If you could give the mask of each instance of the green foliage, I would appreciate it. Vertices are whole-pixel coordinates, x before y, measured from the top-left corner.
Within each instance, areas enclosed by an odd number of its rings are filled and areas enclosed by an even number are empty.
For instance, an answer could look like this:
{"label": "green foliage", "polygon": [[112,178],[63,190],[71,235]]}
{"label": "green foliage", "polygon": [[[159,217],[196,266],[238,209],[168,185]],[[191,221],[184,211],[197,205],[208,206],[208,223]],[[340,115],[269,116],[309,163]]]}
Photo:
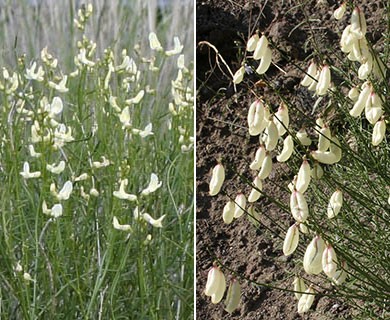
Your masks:
{"label": "green foliage", "polygon": [[[171,56],[166,48],[159,51],[149,49],[148,28],[139,29],[140,37],[133,37],[121,50],[99,49],[100,44],[90,40],[88,33],[110,31],[103,21],[95,25],[94,14],[87,5],[77,16],[71,7],[71,21],[76,17],[81,30],[72,29],[66,43],[74,42],[58,56],[52,53],[57,42],[50,42],[39,58],[34,58],[36,69],[27,58],[19,57],[16,65],[4,69],[0,82],[0,195],[1,199],[0,246],[1,255],[0,316],[11,319],[77,319],[125,319],[138,317],[142,319],[191,318],[193,312],[193,72],[179,46]],[[73,186],[68,199],[62,189],[67,181]],[[117,26],[117,43],[123,44],[120,22]],[[58,166],[62,160],[66,167],[57,171],[48,165]],[[128,182],[120,195],[115,195],[126,178]],[[151,181],[152,173],[159,177],[155,186]],[[162,217],[162,228],[154,221]],[[131,193],[137,198],[125,200]],[[169,49],[173,47],[162,42],[162,46]],[[29,163],[30,173],[23,167]],[[60,205],[63,211],[55,211]],[[117,227],[114,217],[120,222]],[[86,23],[92,19],[92,26]]]}

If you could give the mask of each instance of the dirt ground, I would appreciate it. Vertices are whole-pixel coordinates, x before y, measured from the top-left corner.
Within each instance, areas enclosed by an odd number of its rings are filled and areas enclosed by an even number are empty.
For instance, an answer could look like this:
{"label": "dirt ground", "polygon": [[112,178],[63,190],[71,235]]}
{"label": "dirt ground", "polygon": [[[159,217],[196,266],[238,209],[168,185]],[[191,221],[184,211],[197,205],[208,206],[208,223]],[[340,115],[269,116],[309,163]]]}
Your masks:
{"label": "dirt ground", "polygon": [[[276,109],[280,101],[274,90],[253,84],[258,78],[254,75],[246,75],[247,80],[238,86],[236,93],[221,61],[217,65],[215,53],[206,45],[198,44],[206,40],[217,48],[233,72],[239,68],[246,41],[256,29],[264,33],[281,51],[274,50],[273,64],[267,73],[268,82],[279,92],[290,99],[303,113],[290,114],[293,128],[298,129],[310,114],[315,100],[299,83],[303,77],[297,66],[306,71],[308,58],[314,52],[308,44],[315,33],[317,49],[331,55],[338,44],[342,30],[349,22],[349,15],[338,22],[331,16],[340,3],[336,1],[244,1],[205,0],[197,2],[197,115],[197,236],[196,240],[197,252],[197,300],[196,305],[197,319],[353,319],[353,313],[343,301],[318,295],[310,311],[302,316],[297,313],[297,301],[294,294],[253,284],[241,280],[242,292],[240,307],[230,315],[225,311],[223,302],[215,305],[204,294],[207,274],[216,258],[227,267],[223,270],[229,282],[235,272],[257,283],[292,289],[293,277],[302,270],[298,263],[302,256],[302,250],[288,258],[284,257],[281,249],[284,236],[282,229],[291,225],[293,221],[290,212],[281,210],[264,196],[254,204],[260,215],[261,226],[257,227],[244,216],[227,225],[222,221],[222,210],[228,199],[241,192],[248,196],[250,189],[245,180],[252,181],[254,174],[248,168],[258,146],[258,137],[249,137],[246,127],[247,111],[256,94],[264,97]],[[274,162],[274,170],[264,186],[264,192],[288,204],[289,194],[286,188],[293,176],[288,167]],[[383,26],[378,18],[384,10],[382,1],[361,1],[360,4],[366,14],[369,33],[367,37],[379,47]],[[208,196],[208,185],[212,168],[222,159],[226,169],[226,179],[221,193],[214,197]],[[302,22],[309,18],[311,22],[311,27]],[[329,293],[331,288],[321,292]]]}

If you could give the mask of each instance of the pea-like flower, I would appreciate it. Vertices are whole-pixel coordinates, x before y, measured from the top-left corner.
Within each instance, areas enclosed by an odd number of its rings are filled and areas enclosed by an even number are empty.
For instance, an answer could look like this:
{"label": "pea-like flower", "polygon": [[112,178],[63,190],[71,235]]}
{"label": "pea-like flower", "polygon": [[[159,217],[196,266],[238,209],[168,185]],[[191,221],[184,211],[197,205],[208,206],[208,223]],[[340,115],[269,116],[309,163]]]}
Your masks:
{"label": "pea-like flower", "polygon": [[47,164],[46,166],[47,170],[54,174],[60,174],[65,168],[65,161],[61,160],[58,165],[54,164]]}
{"label": "pea-like flower", "polygon": [[114,191],[112,195],[119,199],[131,201],[135,201],[137,200],[137,196],[133,194],[130,194],[125,191],[125,188],[128,184],[128,179],[124,179],[120,181],[120,186],[118,191]]}
{"label": "pea-like flower", "polygon": [[264,118],[264,105],[261,100],[256,100],[250,105],[247,118],[249,133],[251,136],[255,136],[260,134],[264,129],[266,125],[266,122]]}
{"label": "pea-like flower", "polygon": [[245,67],[243,66],[241,66],[235,73],[233,76],[233,82],[234,84],[238,84],[241,83],[244,77],[245,73]]}
{"label": "pea-like flower", "polygon": [[223,215],[222,215],[224,223],[229,224],[233,221],[234,217],[235,208],[235,204],[234,201],[230,200],[225,204],[225,205],[223,209]]}
{"label": "pea-like flower", "polygon": [[265,134],[265,139],[264,141],[266,150],[269,151],[270,151],[274,150],[278,142],[279,134],[278,129],[274,121],[270,120],[272,121],[267,121],[267,125],[265,129],[264,136]]}
{"label": "pea-like flower", "polygon": [[68,200],[73,190],[73,185],[71,181],[66,181],[63,186],[61,190],[56,194],[56,196],[59,201],[64,200]]}
{"label": "pea-like flower", "polygon": [[31,80],[35,80],[39,82],[43,81],[44,79],[44,72],[42,66],[39,66],[37,72],[35,72],[36,68],[36,62],[33,62],[30,68],[26,68],[26,76],[25,74],[26,79]]}
{"label": "pea-like flower", "polygon": [[256,176],[253,182],[253,187],[249,196],[248,197],[248,202],[254,202],[258,200],[260,198],[262,189],[262,180],[257,176]]}
{"label": "pea-like flower", "polygon": [[154,227],[158,228],[162,228],[162,222],[166,215],[162,215],[160,218],[156,219],[154,219],[151,215],[147,213],[143,213],[142,216],[143,219],[148,223]]}
{"label": "pea-like flower", "polygon": [[295,277],[293,282],[293,286],[295,293],[294,293],[296,298],[299,300],[301,298],[303,291],[304,293],[307,289],[306,285],[303,279],[299,277]]}
{"label": "pea-like flower", "polygon": [[372,137],[372,143],[374,146],[378,146],[383,140],[385,136],[386,130],[386,124],[384,119],[378,121],[374,126]]}
{"label": "pea-like flower", "polygon": [[281,103],[278,109],[273,118],[273,120],[278,130],[278,132],[279,136],[283,136],[286,132],[286,128],[288,128],[289,124],[289,114],[287,105],[283,103]]}
{"label": "pea-like flower", "polygon": [[311,274],[319,274],[322,270],[322,257],[325,246],[324,240],[319,236],[315,236],[308,246],[305,252],[303,262],[304,269],[306,273]]}
{"label": "pea-like flower", "polygon": [[25,179],[35,178],[39,178],[41,176],[41,172],[39,171],[34,172],[30,172],[30,167],[28,162],[24,162],[23,169],[24,170],[20,172],[20,175]]}
{"label": "pea-like flower", "polygon": [[250,169],[253,170],[259,170],[266,155],[266,150],[264,145],[260,145],[255,154],[255,158],[250,165]]}
{"label": "pea-like flower", "polygon": [[268,69],[271,63],[272,57],[272,51],[268,46],[265,50],[264,54],[261,58],[261,60],[257,69],[256,68],[256,73],[258,73],[260,75],[265,73]]}
{"label": "pea-like flower", "polygon": [[234,218],[238,218],[242,216],[244,214],[246,207],[247,200],[244,194],[241,193],[237,195],[235,199],[235,205]]}
{"label": "pea-like flower", "polygon": [[170,50],[165,51],[166,56],[172,56],[181,53],[184,47],[180,42],[180,40],[179,38],[175,36],[173,40],[174,42],[174,48]]}
{"label": "pea-like flower", "polygon": [[214,196],[218,194],[220,191],[225,178],[225,170],[222,164],[217,164],[213,169],[212,175],[209,186],[209,192],[210,196]]}
{"label": "pea-like flower", "polygon": [[236,279],[232,279],[231,283],[228,289],[226,298],[225,303],[225,309],[228,313],[232,313],[233,311],[237,309],[240,302],[241,296],[241,287],[239,281]]}
{"label": "pea-like flower", "polygon": [[294,144],[293,139],[291,135],[289,135],[284,139],[283,143],[283,147],[281,152],[276,158],[278,162],[284,162],[288,160],[291,156],[293,152],[294,148]]}
{"label": "pea-like flower", "polygon": [[257,41],[253,56],[254,61],[255,60],[259,60],[263,58],[267,51],[269,42],[265,35],[262,35],[260,39]]}
{"label": "pea-like flower", "polygon": [[327,209],[327,214],[329,219],[336,217],[340,211],[343,203],[343,195],[341,190],[336,190],[332,195],[329,202]]}
{"label": "pea-like flower", "polygon": [[69,90],[66,86],[68,76],[64,75],[63,77],[57,85],[55,82],[49,81],[49,87],[50,87],[61,93],[65,93],[69,91]]}
{"label": "pea-like flower", "polygon": [[163,49],[160,42],[159,41],[156,34],[153,32],[152,31],[149,35],[149,43],[152,50],[159,51],[163,51]]}
{"label": "pea-like flower", "polygon": [[142,190],[141,194],[145,196],[150,194],[151,193],[155,192],[157,189],[161,187],[162,183],[162,182],[158,180],[158,176],[152,172],[150,180],[148,187],[143,190]]}
{"label": "pea-like flower", "polygon": [[260,173],[259,171],[258,177],[263,180],[267,178],[270,174],[272,171],[272,159],[271,154],[267,151],[261,166]]}
{"label": "pea-like flower", "polygon": [[306,191],[310,183],[311,179],[311,170],[309,162],[305,159],[304,159],[298,172],[296,184],[295,186],[297,191],[298,191],[302,194]]}
{"label": "pea-like flower", "polygon": [[44,214],[52,216],[53,218],[57,218],[61,216],[62,216],[63,212],[63,208],[61,204],[55,204],[50,210],[47,206],[46,202],[44,201],[43,200],[42,207],[42,211]]}
{"label": "pea-like flower", "polygon": [[291,195],[290,200],[290,207],[292,215],[295,220],[300,223],[304,223],[307,219],[308,215],[309,212],[307,203],[305,198],[303,194],[296,190],[294,190]]}
{"label": "pea-like flower", "polygon": [[314,301],[315,296],[314,293],[315,293],[311,286],[310,286],[300,298],[298,302],[298,313],[302,314],[308,311],[312,305]]}
{"label": "pea-like flower", "polygon": [[314,82],[315,83],[317,82],[313,79],[315,79],[318,71],[317,68],[317,66],[315,62],[311,62],[309,66],[306,74],[304,78],[301,82],[301,85],[308,87]]}
{"label": "pea-like flower", "polygon": [[320,96],[325,95],[330,85],[331,79],[331,75],[329,66],[325,65],[324,65],[321,70],[316,88],[316,94]]}
{"label": "pea-like flower", "polygon": [[116,216],[114,216],[113,219],[113,227],[118,230],[130,232],[132,231],[132,227],[128,224],[120,224]]}
{"label": "pea-like flower", "polygon": [[337,257],[334,248],[329,244],[325,246],[322,257],[322,267],[325,274],[331,278],[335,275],[337,268]]}
{"label": "pea-like flower", "polygon": [[291,255],[296,249],[298,245],[299,241],[299,228],[297,224],[293,224],[288,230],[285,237],[283,245],[283,254],[286,256]]}
{"label": "pea-like flower", "polygon": [[214,305],[215,304],[221,301],[223,297],[224,293],[226,289],[226,282],[224,274],[221,271],[217,266],[213,266],[208,273],[207,283],[206,284],[206,288],[204,292],[206,296],[211,296],[211,301]]}
{"label": "pea-like flower", "polygon": [[256,48],[259,41],[259,35],[257,34],[253,34],[249,39],[246,46],[246,51],[251,52],[253,52]]}

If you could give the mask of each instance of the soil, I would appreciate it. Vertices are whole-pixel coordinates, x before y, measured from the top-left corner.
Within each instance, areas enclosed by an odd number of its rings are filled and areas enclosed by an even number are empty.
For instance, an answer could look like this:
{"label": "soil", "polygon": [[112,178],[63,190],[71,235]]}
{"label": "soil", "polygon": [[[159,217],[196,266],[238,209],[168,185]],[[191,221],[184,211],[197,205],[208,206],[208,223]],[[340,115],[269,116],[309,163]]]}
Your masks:
{"label": "soil", "polygon": [[[292,289],[293,276],[300,273],[303,248],[289,257],[284,257],[281,249],[286,228],[292,224],[293,220],[288,210],[282,210],[269,198],[263,197],[254,204],[260,215],[261,226],[257,226],[244,215],[227,226],[222,219],[222,210],[227,201],[241,192],[248,196],[250,190],[247,181],[252,181],[255,175],[248,167],[259,144],[258,137],[248,137],[246,119],[249,104],[258,96],[262,96],[275,111],[280,102],[275,90],[284,96],[302,112],[290,115],[293,128],[298,129],[310,118],[315,119],[316,114],[311,114],[315,100],[306,89],[299,85],[303,72],[308,67],[308,58],[313,52],[311,42],[315,33],[317,49],[336,59],[334,48],[339,48],[338,42],[342,31],[349,22],[349,13],[340,22],[333,19],[333,12],[339,5],[339,1],[244,1],[206,0],[197,2],[197,121],[197,158],[196,265],[197,278],[196,291],[197,296],[196,307],[197,319],[353,319],[354,313],[343,301],[318,294],[309,312],[303,315],[297,314],[297,300],[292,293],[266,287],[271,286]],[[259,78],[252,74],[246,74],[246,80],[235,89],[221,58],[217,59],[215,53],[204,41],[214,45],[233,72],[239,68],[245,49],[245,42],[257,30],[264,33],[277,50],[273,50],[273,62],[265,77],[268,84],[259,86],[254,84]],[[239,308],[231,314],[225,311],[223,302],[214,305],[204,293],[208,272],[216,260],[223,265],[222,269],[229,283],[233,276],[239,277],[242,288],[242,295]],[[274,159],[274,168],[269,179],[264,183],[264,192],[279,200],[288,207],[289,195],[287,185],[294,175],[286,165],[278,164]],[[385,27],[381,18],[385,2],[371,1],[360,1],[360,5],[366,15],[369,32],[366,37],[377,47],[383,45],[381,34]],[[226,169],[226,179],[221,193],[213,197],[208,194],[211,170],[221,159]],[[324,285],[318,292],[327,293],[332,291],[331,285]],[[311,28],[304,22],[308,17],[311,22]],[[336,86],[339,80],[334,78]]]}

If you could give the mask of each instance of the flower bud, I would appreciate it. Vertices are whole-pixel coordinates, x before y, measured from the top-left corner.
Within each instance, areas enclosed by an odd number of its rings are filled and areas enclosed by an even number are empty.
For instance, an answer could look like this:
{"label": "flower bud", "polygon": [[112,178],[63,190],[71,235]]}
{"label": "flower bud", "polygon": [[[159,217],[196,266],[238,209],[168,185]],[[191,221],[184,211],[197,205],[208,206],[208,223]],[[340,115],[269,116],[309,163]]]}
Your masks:
{"label": "flower bud", "polygon": [[307,189],[309,185],[311,178],[310,166],[307,160],[305,159],[304,159],[298,173],[297,178],[296,186],[296,190],[303,194]]}
{"label": "flower bud", "polygon": [[288,230],[284,240],[283,247],[283,254],[286,256],[291,255],[296,249],[298,245],[299,239],[299,229],[297,224],[293,224]]}
{"label": "flower bud", "polygon": [[213,304],[220,302],[223,297],[226,287],[226,283],[224,274],[223,274],[217,266],[213,266],[208,273],[208,275],[205,292],[204,290],[206,296],[211,296],[211,300]]}
{"label": "flower bud", "polygon": [[335,10],[333,16],[334,14],[335,19],[338,20],[342,19],[342,17],[343,17],[346,10],[346,3],[342,3],[340,7]]}
{"label": "flower bud", "polygon": [[268,47],[268,41],[267,39],[263,34],[257,43],[254,51],[253,58],[254,60],[258,60],[262,59],[265,55],[267,51]]}
{"label": "flower bud", "polygon": [[325,65],[322,69],[320,73],[320,74],[316,88],[316,94],[320,96],[325,95],[330,85],[331,79],[331,75],[330,71],[329,66]]}
{"label": "flower bud", "polygon": [[289,135],[284,139],[283,144],[283,148],[281,152],[276,158],[278,162],[284,162],[288,160],[292,154],[294,149],[293,139],[291,135]]}
{"label": "flower bud", "polygon": [[303,262],[304,269],[306,273],[311,274],[319,274],[322,270],[322,257],[325,245],[325,244],[323,240],[320,236],[315,236],[308,246],[305,252]]}
{"label": "flower bud", "polygon": [[234,218],[238,218],[242,216],[245,210],[246,206],[246,199],[244,194],[241,193],[237,195],[235,199],[235,205]]}
{"label": "flower bud", "polygon": [[303,279],[299,277],[295,277],[293,282],[294,288],[293,290],[297,292],[293,293],[295,294],[295,296],[298,300],[301,298],[302,294],[303,291],[304,293],[307,289],[307,288]]}
{"label": "flower bud", "polygon": [[227,292],[227,296],[225,302],[225,309],[228,313],[232,313],[236,308],[237,310],[240,301],[241,295],[241,287],[239,283],[236,279],[233,279],[229,287]]}
{"label": "flower bud", "polygon": [[335,275],[337,267],[337,257],[335,252],[333,248],[329,243],[325,248],[322,257],[322,267],[324,272],[327,276],[331,278]]}
{"label": "flower bud", "polygon": [[259,37],[258,34],[255,34],[251,36],[247,43],[246,50],[249,52],[253,52],[256,48],[259,41]]}
{"label": "flower bud", "polygon": [[260,75],[265,73],[268,69],[271,63],[272,57],[272,53],[271,49],[267,47],[265,50],[265,52],[261,59],[260,63],[257,69],[256,68],[256,73],[258,73]]}
{"label": "flower bud", "polygon": [[316,83],[317,82],[312,79],[315,78],[317,73],[317,65],[313,62],[311,62],[307,71],[307,73],[304,78],[301,82],[301,85],[304,86],[308,87],[309,86],[314,82]]}
{"label": "flower bud", "polygon": [[223,219],[224,223],[229,224],[233,221],[235,209],[235,203],[231,200],[227,202],[223,209]]}
{"label": "flower bud", "polygon": [[225,178],[225,172],[224,168],[222,164],[218,164],[213,168],[212,177],[210,181],[209,188],[209,192],[210,196],[214,196],[218,194],[219,193]]}
{"label": "flower bud", "polygon": [[307,203],[303,194],[296,190],[294,190],[291,195],[290,200],[290,207],[292,215],[295,220],[300,223],[304,223],[306,220],[308,216],[308,207]]}
{"label": "flower bud", "polygon": [[378,121],[374,126],[372,138],[372,143],[374,146],[378,146],[383,140],[385,136],[386,130],[386,124],[384,119]]}
{"label": "flower bud", "polygon": [[245,67],[243,66],[239,68],[236,72],[233,77],[233,82],[234,84],[238,84],[241,83],[244,77],[245,73]]}
{"label": "flower bud", "polygon": [[262,163],[260,171],[258,175],[259,178],[263,180],[267,178],[270,174],[272,170],[272,159],[271,155],[267,152],[265,157]]}
{"label": "flower bud", "polygon": [[298,302],[298,313],[300,314],[304,313],[308,311],[312,305],[315,297],[313,288],[311,287],[310,286],[300,298]]}
{"label": "flower bud", "polygon": [[341,209],[343,202],[343,195],[341,190],[336,190],[332,195],[329,202],[327,210],[327,214],[329,219],[333,218],[333,217],[337,216]]}
{"label": "flower bud", "polygon": [[250,194],[247,201],[251,203],[256,201],[260,198],[262,189],[262,180],[257,176],[256,176],[253,182],[254,187],[252,189]]}
{"label": "flower bud", "polygon": [[256,152],[254,161],[250,164],[250,169],[253,170],[259,170],[266,155],[266,150],[264,145],[261,145],[257,150]]}

